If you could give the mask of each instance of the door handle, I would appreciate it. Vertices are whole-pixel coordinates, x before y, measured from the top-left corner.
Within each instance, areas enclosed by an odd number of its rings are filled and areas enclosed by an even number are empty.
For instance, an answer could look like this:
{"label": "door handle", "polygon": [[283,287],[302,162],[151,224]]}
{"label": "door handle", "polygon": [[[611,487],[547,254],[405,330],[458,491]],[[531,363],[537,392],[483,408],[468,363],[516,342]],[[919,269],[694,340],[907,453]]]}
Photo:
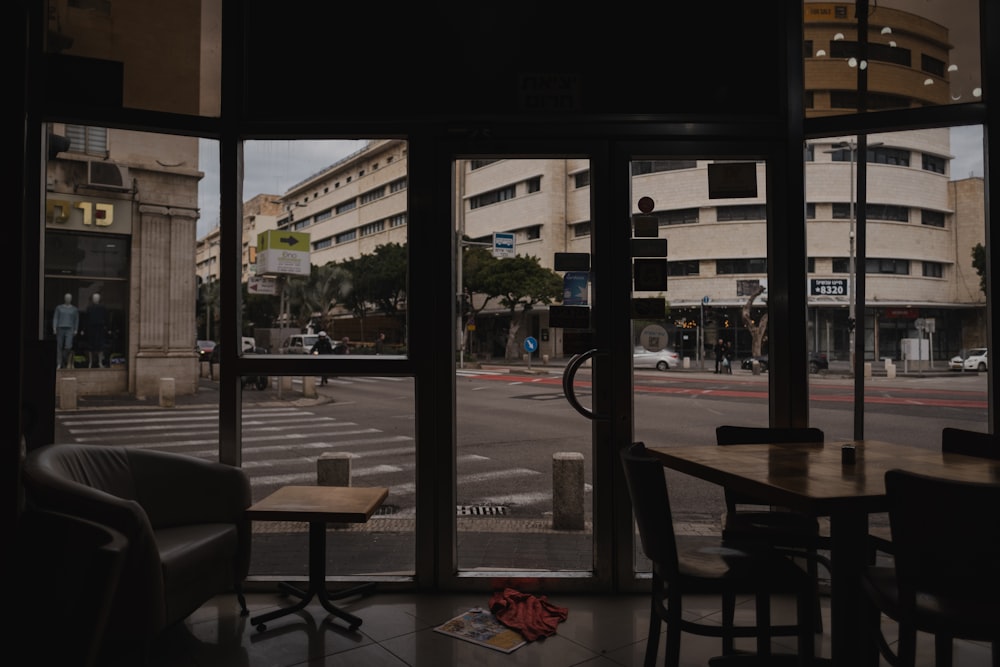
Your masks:
{"label": "door handle", "polygon": [[575,374],[584,363],[595,356],[608,354],[606,352],[596,349],[591,349],[584,352],[574,355],[566,366],[563,373],[562,382],[564,394],[567,400],[576,411],[588,419],[607,419],[606,415],[596,413],[592,410],[582,405],[576,397],[573,384]]}

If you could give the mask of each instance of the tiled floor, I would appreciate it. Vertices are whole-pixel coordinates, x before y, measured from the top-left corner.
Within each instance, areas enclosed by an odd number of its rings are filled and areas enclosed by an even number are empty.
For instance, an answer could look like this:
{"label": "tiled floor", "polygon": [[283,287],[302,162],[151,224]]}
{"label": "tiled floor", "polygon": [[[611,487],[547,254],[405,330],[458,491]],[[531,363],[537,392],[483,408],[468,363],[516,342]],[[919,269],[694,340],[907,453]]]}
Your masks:
{"label": "tiled floor", "polygon": [[[377,592],[336,603],[364,619],[359,629],[352,633],[339,620],[333,621],[316,601],[301,612],[271,621],[264,632],[258,632],[240,612],[234,596],[218,596],[164,636],[154,650],[150,667],[279,667],[337,665],[364,667],[517,666],[556,667],[578,665],[597,667],[642,665],[648,616],[648,597],[644,595],[549,595],[548,600],[570,611],[554,636],[526,644],[509,655],[437,633],[432,628],[467,609],[488,604],[489,594],[402,594]],[[720,651],[719,639],[683,634],[682,639],[682,666],[703,666]],[[954,667],[989,667],[989,646],[956,641]],[[252,593],[247,596],[251,616],[289,603],[288,599],[276,593]],[[686,615],[718,618],[715,598],[685,599]],[[933,666],[932,638],[919,635],[919,667]],[[776,600],[772,610],[776,621],[786,621],[794,611],[792,603]],[[829,657],[829,634],[824,634],[817,643],[820,656]],[[792,649],[794,639],[775,641],[777,650]],[[826,632],[829,628],[829,599],[822,599]],[[752,609],[745,605],[738,611],[737,622]],[[886,621],[887,637],[894,638],[893,626]],[[661,640],[658,664],[662,664],[664,644]],[[750,650],[752,644],[736,644]]]}

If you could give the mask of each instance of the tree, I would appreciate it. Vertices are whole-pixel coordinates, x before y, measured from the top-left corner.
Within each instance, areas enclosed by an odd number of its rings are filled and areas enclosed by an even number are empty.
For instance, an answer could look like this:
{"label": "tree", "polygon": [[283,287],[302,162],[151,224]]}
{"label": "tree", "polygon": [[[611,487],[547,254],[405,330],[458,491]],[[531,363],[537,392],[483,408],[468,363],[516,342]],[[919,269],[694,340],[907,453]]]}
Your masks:
{"label": "tree", "polygon": [[751,333],[752,339],[752,356],[756,357],[761,355],[762,346],[766,339],[768,315],[766,311],[762,314],[759,321],[755,324],[751,316],[751,312],[752,304],[759,295],[763,293],[765,288],[759,284],[749,297],[742,307],[742,320],[745,328]]}
{"label": "tree", "polygon": [[463,262],[463,281],[468,289],[482,298],[479,308],[473,310],[474,315],[484,309],[486,305],[494,300],[510,312],[510,323],[505,348],[505,359],[517,358],[516,345],[519,331],[528,312],[536,305],[548,305],[562,298],[563,280],[557,273],[542,267],[537,256],[516,256],[511,258],[497,259],[484,248],[473,247],[467,250]]}
{"label": "tree", "polygon": [[973,260],[972,265],[976,271],[980,279],[980,288],[984,295],[987,293],[986,276],[986,250],[982,243],[977,243],[972,250],[972,256]]}
{"label": "tree", "polygon": [[362,338],[364,336],[365,318],[369,312],[377,311],[394,318],[402,325],[404,321],[405,313],[401,308],[406,296],[407,249],[405,245],[391,243],[377,246],[373,254],[368,254],[343,262],[343,268],[350,277],[351,290],[346,291],[343,302],[361,321]]}

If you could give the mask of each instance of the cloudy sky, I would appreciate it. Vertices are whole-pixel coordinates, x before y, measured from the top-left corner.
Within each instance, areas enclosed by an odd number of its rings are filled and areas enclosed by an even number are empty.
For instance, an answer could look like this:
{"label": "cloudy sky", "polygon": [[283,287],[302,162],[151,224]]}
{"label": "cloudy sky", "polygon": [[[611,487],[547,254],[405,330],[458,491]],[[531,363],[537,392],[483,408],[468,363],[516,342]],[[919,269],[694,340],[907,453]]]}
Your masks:
{"label": "cloudy sky", "polygon": [[[366,142],[362,140],[308,140],[304,141],[250,141],[245,146],[245,176],[243,196],[245,201],[261,193],[281,195],[296,184],[360,149]],[[206,173],[199,186],[199,204],[202,214],[198,224],[198,238],[202,237],[219,224],[219,176],[217,143],[203,139],[200,150],[200,169]],[[981,126],[972,126],[951,129],[951,151],[955,157],[951,166],[952,178],[957,179],[984,175]]]}

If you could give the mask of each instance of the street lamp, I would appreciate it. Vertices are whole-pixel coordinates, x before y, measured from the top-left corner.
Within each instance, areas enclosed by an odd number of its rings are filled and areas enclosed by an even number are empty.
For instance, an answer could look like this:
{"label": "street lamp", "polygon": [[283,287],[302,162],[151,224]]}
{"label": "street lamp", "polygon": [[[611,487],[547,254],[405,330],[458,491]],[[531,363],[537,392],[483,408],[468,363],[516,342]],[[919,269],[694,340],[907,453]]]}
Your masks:
{"label": "street lamp", "polygon": [[[855,160],[859,144],[854,141],[841,141],[831,145],[833,150],[828,153],[837,153],[846,148],[849,152],[850,171],[849,254],[848,317],[850,366],[850,373],[854,375],[855,359],[855,330],[857,322],[855,298],[856,262],[856,233]],[[883,142],[866,143],[866,149],[882,146]]]}

